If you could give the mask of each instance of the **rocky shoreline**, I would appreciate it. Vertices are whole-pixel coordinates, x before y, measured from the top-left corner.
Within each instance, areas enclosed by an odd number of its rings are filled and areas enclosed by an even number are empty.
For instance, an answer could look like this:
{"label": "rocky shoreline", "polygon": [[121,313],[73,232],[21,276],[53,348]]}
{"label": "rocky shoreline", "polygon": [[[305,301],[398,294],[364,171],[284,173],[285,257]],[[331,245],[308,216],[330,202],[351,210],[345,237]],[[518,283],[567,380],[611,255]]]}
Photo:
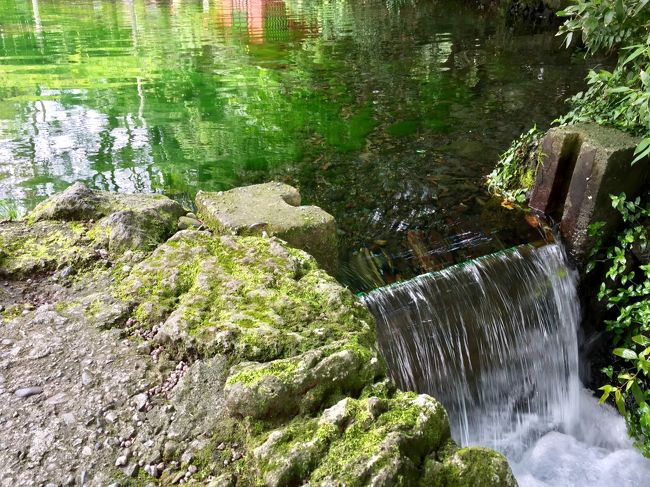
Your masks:
{"label": "rocky shoreline", "polygon": [[377,350],[373,318],[360,302],[321,268],[311,255],[284,242],[310,250],[326,268],[332,268],[334,221],[321,209],[301,206],[295,189],[275,183],[236,190],[237,194],[202,194],[199,219],[168,198],[157,195],[122,195],[92,190],[78,183],[38,206],[24,221],[0,223],[0,471],[1,485],[141,485],[396,486],[504,486],[517,485],[504,456],[483,448],[459,448],[451,441],[446,410],[432,397],[397,390],[386,377],[385,365]]}

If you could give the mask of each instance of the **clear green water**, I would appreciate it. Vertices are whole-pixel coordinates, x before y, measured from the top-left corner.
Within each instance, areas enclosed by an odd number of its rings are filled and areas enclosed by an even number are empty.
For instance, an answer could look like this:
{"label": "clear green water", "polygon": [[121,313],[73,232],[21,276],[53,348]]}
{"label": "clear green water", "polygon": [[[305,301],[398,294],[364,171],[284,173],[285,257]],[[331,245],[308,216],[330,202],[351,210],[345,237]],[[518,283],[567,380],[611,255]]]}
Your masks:
{"label": "clear green water", "polygon": [[343,275],[359,275],[359,262],[380,259],[382,269],[395,267],[394,261],[412,261],[405,267],[427,267],[420,254],[441,245],[445,249],[490,239],[496,223],[481,226],[486,199],[480,182],[513,137],[535,123],[545,126],[564,109],[563,100],[578,88],[586,70],[582,60],[560,49],[552,33],[529,33],[510,28],[500,17],[465,6],[463,2],[388,0],[131,0],[0,0],[0,201],[23,212],[78,179],[98,188],[117,191],[162,192],[189,205],[198,190],[221,190],[248,183],[279,179],[299,187],[307,203],[318,204],[335,215],[341,228]]}

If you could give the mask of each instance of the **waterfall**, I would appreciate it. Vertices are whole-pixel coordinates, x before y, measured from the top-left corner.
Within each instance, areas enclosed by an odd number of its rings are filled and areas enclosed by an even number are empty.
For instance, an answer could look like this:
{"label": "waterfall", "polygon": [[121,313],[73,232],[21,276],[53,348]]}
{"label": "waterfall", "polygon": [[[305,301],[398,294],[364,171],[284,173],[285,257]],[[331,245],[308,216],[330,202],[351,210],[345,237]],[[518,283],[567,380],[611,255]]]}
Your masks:
{"label": "waterfall", "polygon": [[[572,407],[579,390],[577,329],[579,322],[579,308],[576,289],[577,277],[566,265],[564,252],[558,244],[539,248],[522,246],[422,276],[400,284],[372,292],[364,299],[377,320],[379,343],[393,378],[401,387],[431,394],[441,400],[448,410],[454,437],[462,444],[483,444],[502,450],[517,447],[524,448],[550,428],[570,429],[573,420]],[[513,446],[511,439],[514,433],[522,442]]]}
{"label": "waterfall", "polygon": [[449,414],[453,438],[462,445],[483,445],[499,450],[507,456],[521,486],[637,486],[650,476],[650,462],[633,449],[622,418],[609,406],[600,406],[590,392],[582,388],[578,376],[578,331],[580,312],[577,290],[577,273],[568,266],[564,248],[553,243],[540,248],[521,246],[370,292],[364,299],[376,319],[379,345],[393,380],[402,388],[432,394],[444,404]]}

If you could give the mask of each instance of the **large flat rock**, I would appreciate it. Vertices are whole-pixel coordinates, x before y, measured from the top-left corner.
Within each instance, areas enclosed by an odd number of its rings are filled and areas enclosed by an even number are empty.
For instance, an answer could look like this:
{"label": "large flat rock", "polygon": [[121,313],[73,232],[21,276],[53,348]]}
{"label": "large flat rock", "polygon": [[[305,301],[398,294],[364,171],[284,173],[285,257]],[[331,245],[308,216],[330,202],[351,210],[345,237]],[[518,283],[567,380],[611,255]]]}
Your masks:
{"label": "large flat rock", "polygon": [[320,265],[330,273],[335,273],[338,258],[335,220],[333,216],[316,206],[300,206],[301,200],[299,192],[291,186],[277,182],[261,184],[237,188],[224,192],[199,192],[196,198],[197,207],[201,216],[210,229],[219,234],[233,233],[237,235],[257,236],[265,233],[269,236],[276,236],[284,240],[292,246],[306,251],[316,258]]}

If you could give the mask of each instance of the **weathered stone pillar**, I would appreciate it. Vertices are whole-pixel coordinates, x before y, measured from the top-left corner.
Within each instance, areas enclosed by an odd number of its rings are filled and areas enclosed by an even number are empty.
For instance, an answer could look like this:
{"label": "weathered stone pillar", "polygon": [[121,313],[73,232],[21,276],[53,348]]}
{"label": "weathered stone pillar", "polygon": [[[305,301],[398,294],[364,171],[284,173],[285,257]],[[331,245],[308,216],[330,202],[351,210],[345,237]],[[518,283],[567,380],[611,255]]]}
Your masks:
{"label": "weathered stone pillar", "polygon": [[650,165],[647,159],[631,164],[638,140],[618,130],[591,124],[579,124],[550,129],[542,141],[543,162],[538,172],[530,201],[530,208],[545,214],[559,224],[560,232],[572,256],[579,261],[583,260],[593,244],[588,235],[588,225],[600,221],[606,223],[606,232],[612,232],[619,217],[616,210],[612,207],[610,195],[625,192],[628,197],[636,197],[647,185]]}

